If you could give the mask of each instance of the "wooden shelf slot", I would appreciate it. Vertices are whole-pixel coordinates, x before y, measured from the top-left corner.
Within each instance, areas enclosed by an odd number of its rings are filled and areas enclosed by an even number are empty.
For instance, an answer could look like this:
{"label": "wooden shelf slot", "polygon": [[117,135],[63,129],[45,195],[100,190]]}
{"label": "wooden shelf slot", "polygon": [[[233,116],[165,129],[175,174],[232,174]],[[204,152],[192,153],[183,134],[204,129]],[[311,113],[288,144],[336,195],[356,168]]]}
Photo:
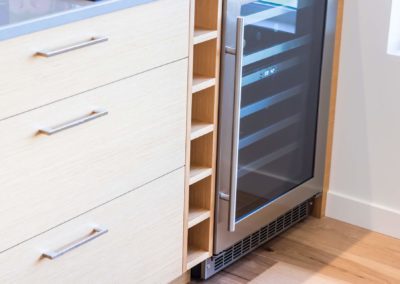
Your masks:
{"label": "wooden shelf slot", "polygon": [[216,68],[217,64],[216,60],[217,56],[217,40],[216,39],[208,41],[195,45],[193,51],[194,55],[193,62],[193,70],[194,74],[202,75],[203,76],[215,78],[216,76]]}
{"label": "wooden shelf slot", "polygon": [[210,232],[210,219],[208,219],[196,225],[189,229],[188,238],[188,252],[187,265],[187,269],[190,269],[210,257],[212,253],[211,252],[210,240],[209,236]]}
{"label": "wooden shelf slot", "polygon": [[194,45],[199,44],[203,42],[215,39],[218,37],[218,32],[217,30],[207,29],[199,27],[196,27],[194,33],[193,43]]}
{"label": "wooden shelf slot", "polygon": [[219,11],[220,1],[212,0],[196,0],[195,3],[195,27],[201,27],[206,29],[210,29],[217,30],[219,25]]}
{"label": "wooden shelf slot", "polygon": [[215,121],[216,123],[215,114],[215,108],[214,110],[215,102],[215,88],[213,87],[201,91],[195,94],[192,99],[192,117],[191,140],[197,139],[202,136],[212,132],[215,130]]}
{"label": "wooden shelf slot", "polygon": [[190,228],[194,226],[211,217],[212,217],[211,210],[212,186],[212,181],[210,176],[190,186],[189,191],[189,216],[188,227]]}
{"label": "wooden shelf slot", "polygon": [[213,174],[213,133],[210,133],[191,141],[190,154],[191,159],[190,163],[190,179],[189,184],[191,185]]}

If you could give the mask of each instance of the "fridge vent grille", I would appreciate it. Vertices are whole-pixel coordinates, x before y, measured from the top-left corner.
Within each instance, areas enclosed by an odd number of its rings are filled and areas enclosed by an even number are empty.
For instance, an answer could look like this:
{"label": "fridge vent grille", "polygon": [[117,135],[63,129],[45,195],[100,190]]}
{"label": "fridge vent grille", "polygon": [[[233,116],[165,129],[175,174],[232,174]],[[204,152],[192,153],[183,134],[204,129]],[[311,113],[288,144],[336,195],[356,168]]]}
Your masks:
{"label": "fridge vent grille", "polygon": [[310,207],[310,201],[306,201],[286,213],[262,228],[258,231],[245,238],[219,254],[212,257],[203,263],[201,269],[202,273],[201,277],[205,280],[247,254],[248,253],[266,242],[305,218],[309,215]]}

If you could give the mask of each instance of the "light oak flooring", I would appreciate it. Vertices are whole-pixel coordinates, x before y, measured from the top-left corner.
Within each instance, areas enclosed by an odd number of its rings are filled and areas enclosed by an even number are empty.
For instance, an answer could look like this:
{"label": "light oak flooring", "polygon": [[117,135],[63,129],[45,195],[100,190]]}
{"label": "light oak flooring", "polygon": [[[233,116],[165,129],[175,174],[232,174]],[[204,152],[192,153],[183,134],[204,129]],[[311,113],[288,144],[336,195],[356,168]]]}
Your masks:
{"label": "light oak flooring", "polygon": [[[309,218],[250,254],[207,281],[200,282],[206,284],[237,284],[246,283],[265,284],[272,283],[276,284],[307,283],[400,283],[400,240],[392,238],[329,218],[317,219],[311,217]],[[195,281],[191,283],[199,283]]]}

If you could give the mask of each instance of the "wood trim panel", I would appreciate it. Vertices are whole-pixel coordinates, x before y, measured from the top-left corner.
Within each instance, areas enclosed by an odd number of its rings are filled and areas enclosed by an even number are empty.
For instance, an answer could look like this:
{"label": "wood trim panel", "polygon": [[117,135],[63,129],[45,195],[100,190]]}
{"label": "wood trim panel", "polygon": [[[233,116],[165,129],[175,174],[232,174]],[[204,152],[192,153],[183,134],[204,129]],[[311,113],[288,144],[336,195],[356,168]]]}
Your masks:
{"label": "wood trim panel", "polygon": [[191,149],[191,139],[192,109],[192,99],[193,77],[193,57],[194,49],[193,44],[195,20],[195,0],[190,0],[189,19],[189,48],[188,55],[189,53],[188,64],[188,79],[187,98],[187,102],[186,143],[186,157],[185,178],[184,201],[184,211],[183,222],[184,226],[183,237],[183,258],[182,269],[183,273],[187,273],[187,262],[188,250],[189,210],[189,190],[191,179],[190,155]]}

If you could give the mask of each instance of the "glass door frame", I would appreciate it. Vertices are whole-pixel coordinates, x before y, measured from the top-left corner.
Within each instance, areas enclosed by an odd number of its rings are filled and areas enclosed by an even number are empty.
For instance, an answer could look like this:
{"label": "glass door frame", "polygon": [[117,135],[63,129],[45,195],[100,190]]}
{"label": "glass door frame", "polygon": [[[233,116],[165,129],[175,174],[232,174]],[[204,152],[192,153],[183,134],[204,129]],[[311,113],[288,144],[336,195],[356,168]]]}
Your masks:
{"label": "glass door frame", "polygon": [[[220,116],[220,127],[218,160],[215,233],[215,241],[214,252],[218,253],[264,226],[300,203],[305,201],[322,192],[324,179],[327,137],[332,73],[338,0],[327,0],[328,5],[325,26],[324,45],[318,116],[318,121],[314,178],[285,194],[259,210],[245,218],[236,222],[236,192],[235,188],[238,158],[238,139],[240,123],[240,116],[236,115],[240,109],[243,50],[243,43],[242,39],[244,34],[245,20],[240,15],[240,7],[247,1],[235,0],[226,0],[224,11],[224,24],[222,48],[225,52],[222,56],[222,76]],[[233,92],[235,97],[229,96]]]}

